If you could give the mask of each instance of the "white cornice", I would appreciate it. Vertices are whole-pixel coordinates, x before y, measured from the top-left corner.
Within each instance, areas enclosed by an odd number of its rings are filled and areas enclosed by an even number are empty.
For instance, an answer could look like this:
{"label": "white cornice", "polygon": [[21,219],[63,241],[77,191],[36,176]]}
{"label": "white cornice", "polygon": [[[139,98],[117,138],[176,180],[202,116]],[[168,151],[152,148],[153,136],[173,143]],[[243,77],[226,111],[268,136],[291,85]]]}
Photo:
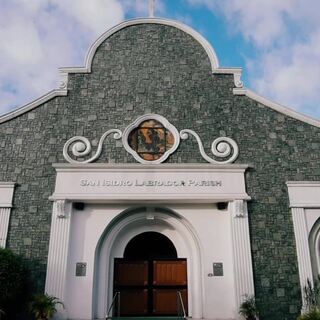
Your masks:
{"label": "white cornice", "polygon": [[233,74],[234,78],[234,83],[235,87],[240,89],[243,87],[243,83],[241,79],[242,73],[242,68],[238,68],[234,67],[236,68],[220,68],[213,70],[213,73],[216,74]]}
{"label": "white cornice", "polygon": [[233,94],[236,95],[244,95],[254,100],[263,105],[292,118],[302,121],[314,126],[319,127],[320,127],[320,121],[300,113],[290,108],[277,103],[270,100],[266,98],[261,96],[250,90],[245,88],[234,88],[233,90]]}
{"label": "white cornice", "polygon": [[165,164],[160,164],[156,166],[148,165],[114,165],[89,165],[84,167],[72,165],[60,164],[54,166],[57,174],[54,194],[49,199],[54,200],[67,200],[98,201],[116,203],[125,201],[130,202],[146,202],[150,201],[159,203],[182,202],[211,203],[220,201],[249,200],[250,196],[246,193],[245,182],[245,174],[246,166],[242,165],[217,166],[181,164],[177,165]]}
{"label": "white cornice", "polygon": [[93,195],[73,194],[68,195],[56,193],[49,197],[49,201],[56,201],[63,200],[79,202],[96,203],[111,203],[115,204],[124,203],[139,203],[137,204],[146,203],[168,204],[172,203],[183,204],[188,203],[192,204],[199,203],[206,203],[227,202],[232,201],[235,199],[248,200],[246,201],[252,200],[250,196],[241,193],[237,194],[236,193],[219,195],[216,196],[200,195],[195,199],[193,198],[194,194],[190,194],[186,196],[177,196],[173,194],[167,194],[163,200],[163,196],[160,196],[155,193],[152,195],[145,195],[135,194],[130,198],[126,195],[105,195],[102,199],[101,195]]}
{"label": "white cornice", "polygon": [[156,166],[152,165],[143,165],[134,163],[130,164],[97,163],[83,164],[56,163],[55,163],[51,165],[58,171],[80,171],[84,170],[93,171],[101,171],[116,170],[116,169],[122,172],[128,170],[142,171],[149,170],[170,170],[174,172],[179,171],[186,171],[184,170],[192,171],[207,170],[220,172],[224,171],[233,172],[243,172],[251,166],[245,164],[224,164],[218,165],[203,163],[190,163],[188,164],[184,163],[178,164],[172,163],[163,163]]}
{"label": "white cornice", "polygon": [[12,207],[12,203],[13,195],[15,184],[14,182],[1,182],[0,180],[0,208],[8,208]]}
{"label": "white cornice", "polygon": [[14,182],[1,182],[0,180],[0,188],[8,188],[12,187],[12,188],[14,187],[16,183]]}
{"label": "white cornice", "polygon": [[286,183],[288,190],[290,205],[290,207],[307,208],[320,208],[320,201],[319,197],[320,193],[320,181],[288,181]]}

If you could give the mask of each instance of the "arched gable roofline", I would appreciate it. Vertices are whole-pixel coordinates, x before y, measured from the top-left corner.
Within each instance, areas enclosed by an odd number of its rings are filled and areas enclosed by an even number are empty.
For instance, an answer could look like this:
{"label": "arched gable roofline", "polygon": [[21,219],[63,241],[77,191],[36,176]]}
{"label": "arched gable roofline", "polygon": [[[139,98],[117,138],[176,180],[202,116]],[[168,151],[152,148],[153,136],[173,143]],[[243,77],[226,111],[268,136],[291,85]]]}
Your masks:
{"label": "arched gable roofline", "polygon": [[21,107],[1,116],[0,117],[0,124],[10,120],[25,113],[34,109],[52,99],[58,96],[67,96],[68,73],[90,73],[92,60],[97,49],[102,42],[116,32],[126,27],[136,25],[149,23],[152,24],[160,24],[175,27],[185,32],[191,36],[202,45],[208,56],[211,64],[212,73],[217,74],[232,74],[234,78],[234,83],[235,87],[233,90],[233,95],[243,95],[261,104],[287,116],[320,128],[320,121],[296,111],[291,108],[281,105],[259,95],[244,87],[241,80],[242,68],[220,68],[218,58],[214,50],[208,41],[203,36],[193,29],[186,25],[180,22],[161,18],[142,18],[125,21],[119,24],[103,34],[98,38],[90,48],[86,56],[84,67],[65,67],[59,69],[60,75],[60,83],[59,88],[51,91],[37,99]]}
{"label": "arched gable roofline", "polygon": [[108,38],[117,32],[125,28],[132,26],[143,24],[156,24],[170,26],[174,27],[188,34],[192,37],[198,42],[199,42],[206,52],[209,58],[212,70],[213,73],[214,70],[219,68],[219,63],[218,58],[213,48],[209,42],[199,33],[190,27],[180,22],[172,20],[160,18],[142,18],[138,19],[134,19],[123,22],[115,26],[104,33],[92,44],[87,53],[85,61],[85,66],[78,68],[62,68],[59,70],[69,73],[86,73],[91,72],[91,67],[94,56],[97,50],[102,43]]}

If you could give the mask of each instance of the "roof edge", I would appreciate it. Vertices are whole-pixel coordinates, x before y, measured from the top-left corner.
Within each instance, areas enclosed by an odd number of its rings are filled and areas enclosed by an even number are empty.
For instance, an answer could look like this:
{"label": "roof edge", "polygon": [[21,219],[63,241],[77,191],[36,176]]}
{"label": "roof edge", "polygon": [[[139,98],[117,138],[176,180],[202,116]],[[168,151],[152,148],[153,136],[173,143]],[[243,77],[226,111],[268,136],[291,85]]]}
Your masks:
{"label": "roof edge", "polygon": [[127,20],[118,24],[107,31],[100,36],[91,46],[86,54],[85,65],[84,67],[64,67],[59,69],[62,71],[68,73],[90,73],[92,61],[97,50],[101,43],[115,33],[127,27],[142,24],[158,24],[162,25],[171,26],[181,30],[193,37],[196,41],[200,43],[206,52],[210,60],[211,66],[213,71],[219,67],[219,61],[215,51],[212,46],[200,33],[196,31],[192,28],[178,21],[162,18],[142,18]]}
{"label": "roof edge", "polygon": [[19,108],[9,112],[1,116],[0,117],[0,124],[10,120],[23,114],[34,109],[50,100],[55,97],[60,96],[67,96],[67,90],[61,89],[56,89],[50,91],[37,99]]}
{"label": "roof edge", "polygon": [[243,95],[248,97],[263,105],[272,109],[278,112],[295,119],[309,124],[313,126],[318,127],[320,128],[320,121],[309,116],[308,116],[296,111],[289,107],[280,104],[266,98],[246,88],[234,88],[233,90],[233,94],[236,95]]}
{"label": "roof edge", "polygon": [[259,95],[248,89],[243,87],[243,83],[241,79],[242,72],[242,68],[220,68],[218,58],[211,44],[199,33],[190,27],[180,22],[168,19],[160,18],[141,18],[124,21],[103,33],[91,46],[86,55],[85,66],[81,67],[67,67],[59,68],[60,76],[60,81],[59,88],[51,91],[37,99],[19,108],[0,116],[0,124],[10,120],[25,113],[34,109],[52,99],[58,96],[67,96],[68,73],[90,73],[92,60],[97,49],[102,42],[116,32],[124,28],[135,25],[144,24],[160,24],[175,27],[187,33],[200,43],[209,57],[213,74],[232,74],[234,78],[234,83],[235,87],[233,90],[233,95],[244,95],[278,112],[290,117],[320,128],[320,121],[296,111],[290,108],[277,103]]}

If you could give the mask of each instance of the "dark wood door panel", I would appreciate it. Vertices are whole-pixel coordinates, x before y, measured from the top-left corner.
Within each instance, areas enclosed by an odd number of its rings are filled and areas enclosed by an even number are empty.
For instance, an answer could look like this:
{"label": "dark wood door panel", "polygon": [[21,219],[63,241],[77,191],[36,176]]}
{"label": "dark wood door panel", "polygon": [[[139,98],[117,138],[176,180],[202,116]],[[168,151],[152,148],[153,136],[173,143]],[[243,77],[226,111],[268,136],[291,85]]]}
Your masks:
{"label": "dark wood door panel", "polygon": [[[178,314],[179,308],[181,307],[179,304],[177,292],[178,290],[174,289],[154,289],[153,292],[153,313],[156,315],[171,315]],[[187,290],[185,289],[181,289],[183,290],[179,290],[181,292],[182,298],[186,313],[187,313]]]}
{"label": "dark wood door panel", "polygon": [[124,261],[119,259],[115,260],[114,277],[114,286],[144,286],[148,284],[148,261]]}
{"label": "dark wood door panel", "polygon": [[120,291],[120,314],[124,316],[148,316],[157,315],[161,316],[170,315],[177,315],[181,306],[178,302],[177,292],[180,290],[186,312],[188,304],[187,297],[187,264],[185,259],[165,260],[128,260],[127,259],[115,259],[114,270],[114,292]]}
{"label": "dark wood door panel", "polygon": [[148,290],[146,289],[129,289],[125,290],[121,290],[120,293],[120,313],[122,316],[127,315],[147,315],[148,313]]}
{"label": "dark wood door panel", "polygon": [[153,285],[160,286],[183,286],[187,285],[187,266],[185,260],[167,261],[157,260],[153,262]]}

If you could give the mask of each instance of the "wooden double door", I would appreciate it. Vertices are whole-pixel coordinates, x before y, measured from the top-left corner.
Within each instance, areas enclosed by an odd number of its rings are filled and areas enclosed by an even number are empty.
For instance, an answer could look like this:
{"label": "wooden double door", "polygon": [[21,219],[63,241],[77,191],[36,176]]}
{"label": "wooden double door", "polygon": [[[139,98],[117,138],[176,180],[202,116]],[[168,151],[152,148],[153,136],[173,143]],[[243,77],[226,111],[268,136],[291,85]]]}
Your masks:
{"label": "wooden double door", "polygon": [[152,316],[177,315],[180,307],[177,296],[177,291],[181,292],[183,303],[187,314],[187,308],[188,304],[187,297],[187,263],[186,259],[159,259],[139,260],[115,259],[114,270],[114,293],[120,292],[120,314],[124,316]]}

